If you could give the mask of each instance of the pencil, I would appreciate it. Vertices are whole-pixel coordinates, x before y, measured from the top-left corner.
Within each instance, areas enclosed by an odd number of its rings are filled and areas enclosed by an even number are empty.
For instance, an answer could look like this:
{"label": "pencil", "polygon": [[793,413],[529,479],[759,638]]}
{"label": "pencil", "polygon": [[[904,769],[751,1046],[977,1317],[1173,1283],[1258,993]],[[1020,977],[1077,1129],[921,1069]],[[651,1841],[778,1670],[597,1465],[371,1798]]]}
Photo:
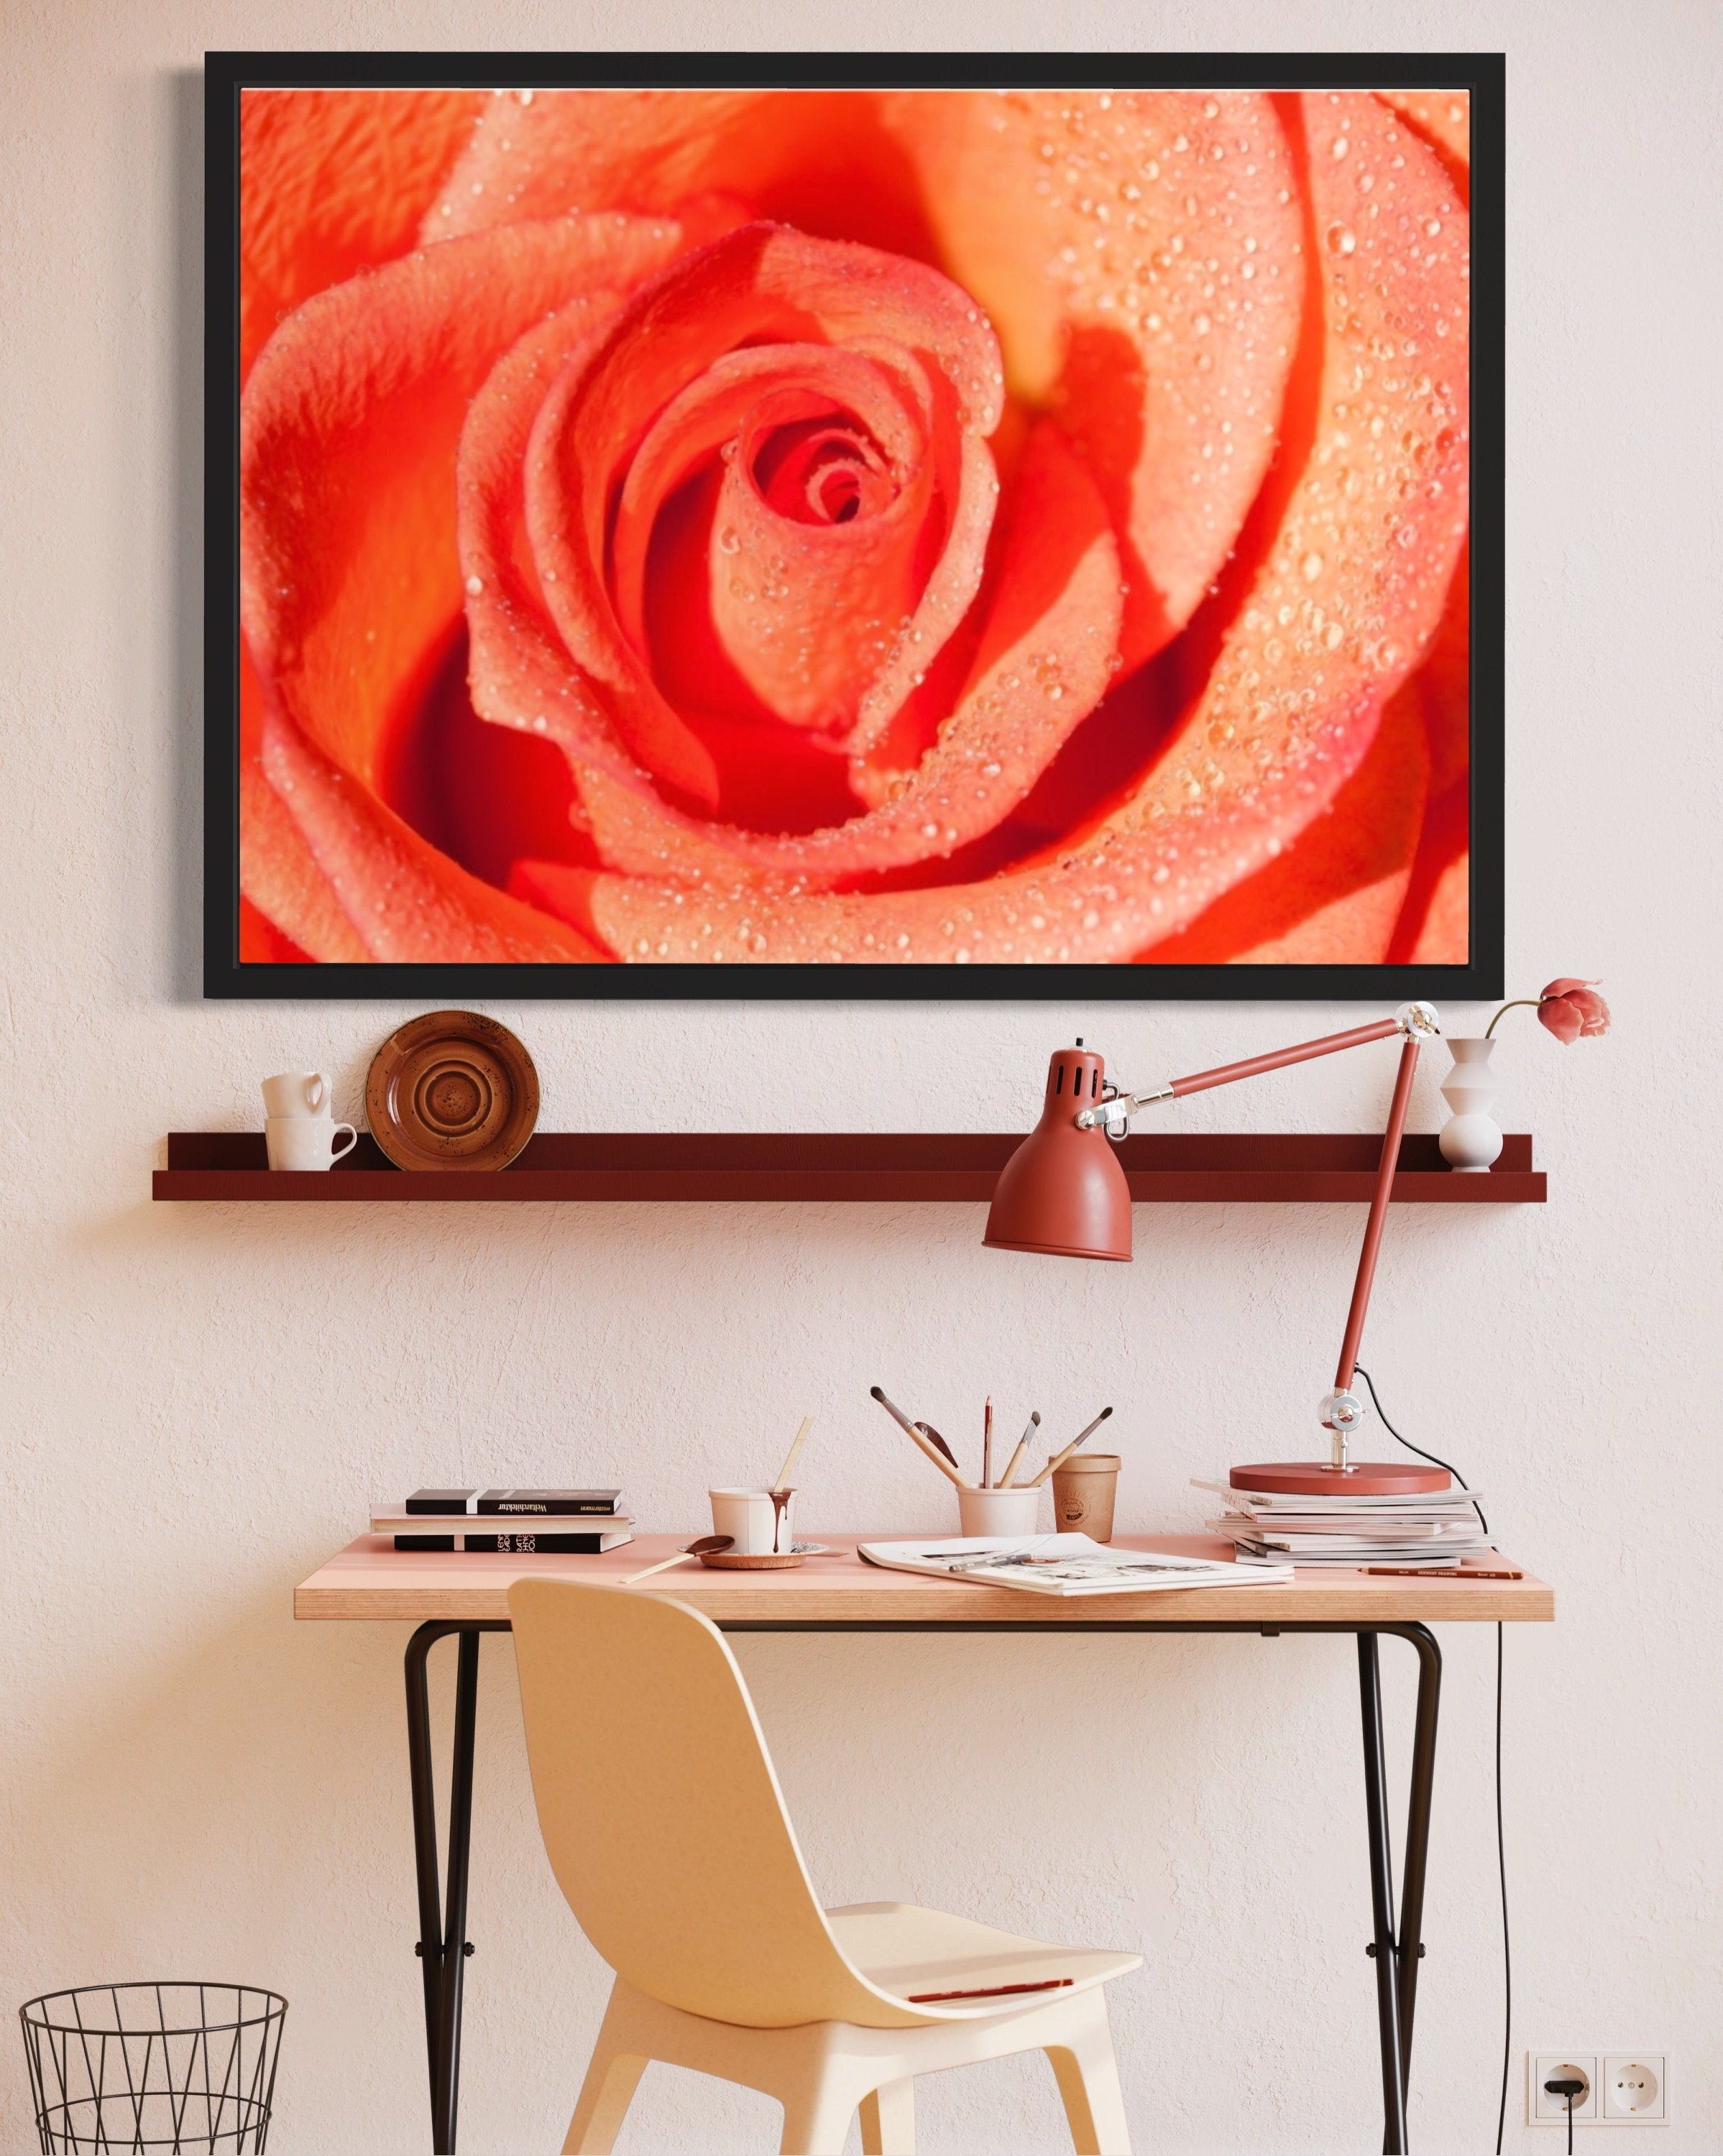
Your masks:
{"label": "pencil", "polygon": [[991,1399],[988,1396],[985,1404],[982,1476],[981,1486],[984,1489],[992,1487],[991,1468],[992,1446],[993,1408]]}

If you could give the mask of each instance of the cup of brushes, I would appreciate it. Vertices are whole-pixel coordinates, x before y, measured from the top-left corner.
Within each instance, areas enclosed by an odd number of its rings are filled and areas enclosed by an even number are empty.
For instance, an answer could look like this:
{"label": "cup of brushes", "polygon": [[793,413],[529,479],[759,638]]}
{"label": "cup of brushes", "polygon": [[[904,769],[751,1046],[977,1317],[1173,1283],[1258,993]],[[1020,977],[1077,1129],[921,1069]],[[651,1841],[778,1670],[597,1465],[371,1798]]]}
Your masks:
{"label": "cup of brushes", "polygon": [[1033,1413],[1001,1471],[995,1475],[992,1402],[990,1398],[985,1408],[980,1480],[975,1482],[964,1474],[949,1445],[930,1424],[910,1419],[876,1384],[870,1392],[932,1463],[957,1489],[961,1535],[964,1539],[1026,1537],[1036,1532],[1042,1488],[1114,1410],[1106,1407],[1078,1435],[1031,1475],[1029,1456],[1042,1420],[1038,1412]]}

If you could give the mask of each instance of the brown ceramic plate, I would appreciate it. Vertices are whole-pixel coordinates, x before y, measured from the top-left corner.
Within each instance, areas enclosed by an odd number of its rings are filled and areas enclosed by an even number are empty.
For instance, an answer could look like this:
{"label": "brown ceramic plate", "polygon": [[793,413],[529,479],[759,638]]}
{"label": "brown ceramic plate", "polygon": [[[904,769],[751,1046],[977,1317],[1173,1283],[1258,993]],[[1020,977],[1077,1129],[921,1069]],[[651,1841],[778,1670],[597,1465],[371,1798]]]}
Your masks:
{"label": "brown ceramic plate", "polygon": [[365,1094],[369,1128],[385,1155],[402,1169],[500,1170],[518,1154],[534,1129],[541,1104],[536,1068],[524,1045],[504,1026],[477,1013],[447,1010],[424,1014],[399,1029],[383,1043],[370,1066]]}

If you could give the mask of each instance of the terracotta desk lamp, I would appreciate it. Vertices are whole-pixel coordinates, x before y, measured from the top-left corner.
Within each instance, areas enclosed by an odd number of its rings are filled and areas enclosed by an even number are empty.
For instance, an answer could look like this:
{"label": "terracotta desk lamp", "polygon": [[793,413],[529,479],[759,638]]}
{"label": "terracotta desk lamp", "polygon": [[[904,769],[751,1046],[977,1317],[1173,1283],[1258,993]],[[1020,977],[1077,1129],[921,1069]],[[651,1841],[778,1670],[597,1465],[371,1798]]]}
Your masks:
{"label": "terracotta desk lamp", "polygon": [[1078,1044],[1052,1055],[1041,1121],[1003,1168],[995,1191],[984,1240],[990,1245],[1054,1255],[1126,1261],[1132,1256],[1131,1201],[1127,1179],[1113,1146],[1128,1133],[1131,1115],[1144,1106],[1367,1043],[1399,1036],[1403,1045],[1334,1384],[1318,1410],[1331,1440],[1329,1460],[1239,1465],[1230,1471],[1232,1487],[1299,1494],[1407,1495],[1448,1488],[1449,1474],[1426,1465],[1352,1461],[1348,1448],[1367,1411],[1350,1389],[1421,1045],[1440,1035],[1438,1014],[1427,1002],[1402,1004],[1395,1017],[1170,1081],[1144,1094],[1126,1094],[1106,1081],[1103,1058]]}

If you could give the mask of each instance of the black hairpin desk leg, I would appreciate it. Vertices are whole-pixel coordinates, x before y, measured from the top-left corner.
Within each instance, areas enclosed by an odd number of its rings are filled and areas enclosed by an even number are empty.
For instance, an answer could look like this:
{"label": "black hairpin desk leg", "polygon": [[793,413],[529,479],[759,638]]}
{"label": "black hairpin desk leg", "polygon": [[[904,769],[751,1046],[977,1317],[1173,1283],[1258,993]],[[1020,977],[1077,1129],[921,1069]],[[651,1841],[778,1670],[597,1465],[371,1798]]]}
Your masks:
{"label": "black hairpin desk leg", "polygon": [[[404,1656],[409,1762],[420,1935],[416,1952],[421,1958],[434,2148],[437,2156],[453,2156],[455,2143],[464,1963],[474,1950],[465,1936],[480,1631],[507,1630],[507,1624],[433,1621],[418,1627]],[[453,1632],[459,1639],[450,1791],[445,1905],[440,1912],[439,1866],[427,1676],[428,1652],[439,1639]]]}
{"label": "black hairpin desk leg", "polygon": [[1368,1950],[1376,1961],[1385,2128],[1383,2147],[1388,2156],[1402,2156],[1408,2147],[1406,2101],[1410,2062],[1427,1854],[1441,1671],[1441,1654],[1433,1636],[1420,1624],[1381,1627],[1411,1641],[1420,1658],[1400,1923],[1396,1926],[1376,1631],[1360,1631],[1357,1637],[1374,1935]]}

